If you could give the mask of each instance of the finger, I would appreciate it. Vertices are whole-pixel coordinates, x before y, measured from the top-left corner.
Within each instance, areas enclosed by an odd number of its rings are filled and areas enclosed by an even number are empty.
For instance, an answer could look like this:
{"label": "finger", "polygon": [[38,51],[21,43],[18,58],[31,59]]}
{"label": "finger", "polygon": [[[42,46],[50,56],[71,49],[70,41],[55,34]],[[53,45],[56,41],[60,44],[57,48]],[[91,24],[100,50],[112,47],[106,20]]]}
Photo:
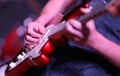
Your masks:
{"label": "finger", "polygon": [[34,43],[24,40],[25,45],[37,45],[37,43]]}
{"label": "finger", "polygon": [[34,38],[28,35],[26,35],[25,38],[25,40],[31,43],[38,43],[39,39],[40,38]]}
{"label": "finger", "polygon": [[71,37],[74,36],[78,37],[83,38],[83,35],[80,30],[77,30],[73,28],[69,22],[67,22],[66,25],[66,30],[68,34],[71,34]]}
{"label": "finger", "polygon": [[65,36],[70,40],[78,44],[80,44],[80,41],[82,39],[75,36],[71,36],[68,34]]}
{"label": "finger", "polygon": [[25,39],[24,40],[25,46],[26,46],[31,49],[37,45],[39,43],[32,42]]}
{"label": "finger", "polygon": [[93,19],[89,20],[86,24],[86,26],[92,27],[91,26],[95,25],[94,20]]}
{"label": "finger", "polygon": [[29,41],[25,40],[24,41],[25,45],[33,45],[37,43],[33,43]]}
{"label": "finger", "polygon": [[36,45],[31,45],[27,44],[26,47],[30,49],[34,48]]}
{"label": "finger", "polygon": [[78,21],[74,19],[70,20],[69,22],[72,26],[74,29],[81,31],[82,29],[82,24]]}
{"label": "finger", "polygon": [[43,25],[39,25],[38,28],[38,32],[41,34],[45,34],[45,27]]}
{"label": "finger", "polygon": [[37,32],[36,31],[29,28],[25,28],[27,29],[24,31],[26,31],[26,35],[28,35],[34,38],[40,38],[41,35]]}
{"label": "finger", "polygon": [[89,8],[81,8],[79,9],[85,13],[90,13],[91,11],[91,9]]}

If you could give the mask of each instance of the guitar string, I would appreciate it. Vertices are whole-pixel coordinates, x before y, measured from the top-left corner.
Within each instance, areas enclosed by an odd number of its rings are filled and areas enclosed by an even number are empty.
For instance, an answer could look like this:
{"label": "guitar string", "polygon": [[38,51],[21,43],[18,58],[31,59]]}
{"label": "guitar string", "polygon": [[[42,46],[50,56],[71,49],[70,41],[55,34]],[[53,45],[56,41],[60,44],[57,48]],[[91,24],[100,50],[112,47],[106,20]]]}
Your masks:
{"label": "guitar string", "polygon": [[[103,2],[100,6],[100,3],[97,3],[100,1],[96,2],[95,4],[99,4],[99,6],[95,6],[99,8],[93,8],[90,13],[85,14],[82,16],[77,17],[78,20],[82,22],[83,22],[90,19],[91,18],[98,16],[106,11],[106,9],[109,5],[111,2],[112,1],[108,2],[105,2],[108,4],[106,4]],[[91,7],[90,5],[89,7]]]}
{"label": "guitar string", "polygon": [[[88,14],[84,15],[84,17],[85,18],[81,18],[83,17],[82,15],[79,20],[81,21],[86,20],[87,17],[85,17],[86,16],[88,16],[88,18],[93,17],[94,17],[95,13],[96,15],[100,13],[96,13],[98,12],[98,8],[96,8],[95,7],[94,12],[91,13],[87,15]],[[0,67],[6,64],[9,64],[10,61],[0,64]],[[102,8],[99,10],[102,10],[103,13],[105,9],[102,5]],[[102,0],[104,1],[106,0]],[[106,3],[106,5],[107,5],[107,4]],[[59,25],[59,27],[60,27],[60,26]],[[56,28],[56,27],[55,26],[55,28]]]}

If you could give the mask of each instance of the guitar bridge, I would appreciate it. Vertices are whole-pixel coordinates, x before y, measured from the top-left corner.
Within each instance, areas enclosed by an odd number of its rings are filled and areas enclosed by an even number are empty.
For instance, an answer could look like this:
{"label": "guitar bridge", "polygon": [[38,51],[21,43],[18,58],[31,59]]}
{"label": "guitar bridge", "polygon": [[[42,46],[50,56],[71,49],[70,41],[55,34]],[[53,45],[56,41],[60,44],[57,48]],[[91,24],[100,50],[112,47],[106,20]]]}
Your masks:
{"label": "guitar bridge", "polygon": [[14,68],[26,59],[26,53],[24,52],[26,52],[25,48],[22,48],[20,53],[14,58],[16,59],[14,59],[8,63],[7,71],[8,69],[8,71],[13,69]]}

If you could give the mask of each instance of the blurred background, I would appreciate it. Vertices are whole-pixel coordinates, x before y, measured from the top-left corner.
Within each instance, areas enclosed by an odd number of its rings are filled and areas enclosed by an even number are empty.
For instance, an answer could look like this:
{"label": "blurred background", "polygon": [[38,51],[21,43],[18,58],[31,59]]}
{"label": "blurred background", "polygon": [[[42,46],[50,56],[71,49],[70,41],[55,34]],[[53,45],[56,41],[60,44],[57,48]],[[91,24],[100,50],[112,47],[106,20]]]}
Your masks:
{"label": "blurred background", "polygon": [[39,14],[42,8],[45,4],[48,1],[46,0],[0,0],[0,60],[1,62],[5,62],[11,60],[20,50],[23,47],[24,43],[23,39],[24,35],[24,25],[25,27],[27,23],[35,19]]}

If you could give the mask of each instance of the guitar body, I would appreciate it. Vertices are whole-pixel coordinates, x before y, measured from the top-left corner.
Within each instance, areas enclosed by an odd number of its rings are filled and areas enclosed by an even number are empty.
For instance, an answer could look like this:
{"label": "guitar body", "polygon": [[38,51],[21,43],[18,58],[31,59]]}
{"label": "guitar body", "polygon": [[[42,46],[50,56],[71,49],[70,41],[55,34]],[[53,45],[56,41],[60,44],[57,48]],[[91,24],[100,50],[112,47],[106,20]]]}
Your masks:
{"label": "guitar body", "polygon": [[[41,56],[38,57],[38,60],[37,58],[35,62],[38,63],[39,67],[42,67],[48,64],[50,60],[49,59],[51,54],[54,50],[56,48],[62,45],[68,41],[63,35],[62,32],[59,32],[55,34],[50,37],[49,39],[42,48],[41,51],[42,55],[41,53]],[[64,15],[60,13],[58,14],[52,19],[51,20],[47,25],[53,24],[56,25],[65,20],[66,21],[73,18],[77,17],[79,14],[79,16],[83,14],[84,13],[80,12],[80,8],[83,7],[88,7],[88,1],[86,0],[84,0],[84,2],[78,6],[76,7],[75,8],[65,15]],[[42,65],[39,64],[43,63],[42,64]],[[46,58],[41,58],[44,57]],[[42,56],[43,55],[45,56]]]}
{"label": "guitar body", "polygon": [[[54,50],[56,48],[60,46],[68,41],[62,34],[62,32],[58,32],[53,35],[48,38],[50,39],[47,39],[45,43],[40,50],[37,51],[39,55],[36,57],[34,57],[34,54],[30,52],[34,52],[34,50],[31,50],[26,52],[26,47],[25,49],[23,48],[20,53],[21,54],[18,54],[13,61],[11,61],[8,65],[8,66],[5,71],[5,76],[23,76],[26,71],[27,71],[34,66],[36,66],[41,67],[41,68],[45,66],[49,63],[51,54]],[[78,16],[80,16],[84,14],[83,12],[80,12],[80,8],[83,7],[88,7],[88,1],[86,0],[84,2],[68,13],[64,16],[62,14],[58,14],[57,17],[56,19],[56,17],[49,22],[48,25],[51,24],[51,23],[56,25],[68,20],[74,18]],[[21,58],[20,62],[21,61],[19,64],[19,56],[20,55],[24,56],[24,52],[28,54],[27,55],[28,57],[27,58],[25,54],[25,58],[22,60]],[[15,65],[10,65],[13,63],[17,63],[18,65],[15,67],[14,66]],[[88,20],[89,18],[85,19],[82,20]],[[33,54],[32,56],[29,56],[29,55]],[[11,68],[13,67],[15,68]]]}
{"label": "guitar body", "polygon": [[[44,45],[41,49],[40,52],[40,56],[39,56],[36,58],[28,58],[25,60],[20,64],[16,67],[11,70],[6,70],[6,75],[4,76],[23,76],[26,71],[27,71],[34,66],[36,66],[41,67],[41,68],[45,66],[49,63],[51,54],[54,50],[56,48],[62,45],[68,41],[62,34],[62,32],[60,32],[50,37],[50,38]],[[82,3],[84,4],[78,6],[70,12],[63,16],[62,14],[56,14],[58,15],[54,17],[47,25],[51,24],[51,23],[55,25],[56,25],[63,21],[64,20],[68,20],[73,18],[81,14],[82,15],[83,13],[79,11],[79,8],[84,7],[87,5],[87,2]],[[14,58],[13,62],[15,60]]]}

